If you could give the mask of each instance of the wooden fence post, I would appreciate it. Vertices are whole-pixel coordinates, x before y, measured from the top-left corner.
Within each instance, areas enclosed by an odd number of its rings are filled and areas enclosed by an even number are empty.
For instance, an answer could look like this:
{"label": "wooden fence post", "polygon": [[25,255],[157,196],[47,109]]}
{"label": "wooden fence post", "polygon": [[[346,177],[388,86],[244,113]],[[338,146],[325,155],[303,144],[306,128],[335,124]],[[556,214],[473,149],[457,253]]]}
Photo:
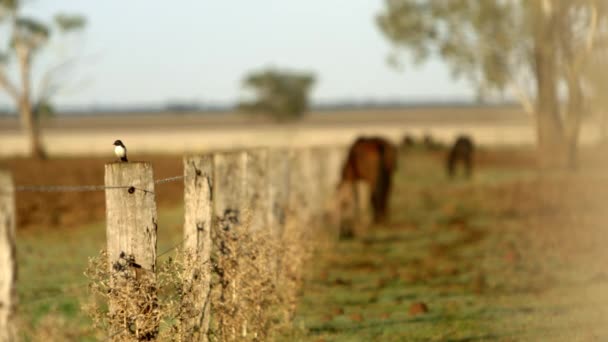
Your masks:
{"label": "wooden fence post", "polygon": [[16,252],[15,243],[15,206],[14,187],[12,178],[9,172],[0,170],[0,342],[10,342],[16,340],[16,329],[14,315],[17,299],[15,287],[16,273],[16,263],[15,256]]}
{"label": "wooden fence post", "polygon": [[314,182],[314,190],[313,198],[315,218],[317,229],[322,232],[325,237],[326,235],[326,215],[329,190],[326,185],[328,176],[327,168],[328,154],[326,149],[321,147],[317,147],[311,150],[311,162],[312,170],[311,170]]}
{"label": "wooden fence post", "polygon": [[346,159],[348,151],[342,147],[330,147],[327,151],[328,154],[326,167],[328,175],[326,178],[326,187],[333,193],[334,193],[341,178],[341,174],[343,165]]}
{"label": "wooden fence post", "polygon": [[[107,250],[112,286],[118,291],[129,291],[129,281],[141,282],[148,281],[152,283],[117,301],[111,300],[109,304],[111,314],[114,315],[110,327],[112,336],[120,329],[125,329],[139,339],[154,339],[158,332],[158,324],[150,324],[150,319],[155,320],[154,313],[149,312],[156,304],[155,286],[152,286],[155,281],[155,272],[157,237],[157,213],[155,200],[152,164],[144,162],[134,162],[124,163],[117,162],[105,164],[106,205],[107,233]],[[142,296],[147,299],[142,303]]]}
{"label": "wooden fence post", "polygon": [[290,170],[289,161],[289,151],[285,149],[273,149],[268,152],[268,169],[267,173],[268,181],[268,195],[267,220],[268,228],[273,236],[278,239],[282,235],[285,223],[287,212],[287,204],[289,196],[289,174]]}
{"label": "wooden fence post", "polygon": [[234,272],[238,272],[237,247],[240,242],[239,237],[242,233],[242,229],[248,220],[246,192],[246,170],[247,156],[246,152],[215,153],[213,162],[214,166],[213,208],[213,232],[212,236],[214,252],[216,258],[214,267],[218,273],[219,295],[219,305],[227,312],[219,313],[214,321],[222,340],[238,340],[240,335],[237,330],[243,323],[242,319],[233,313],[241,309],[237,307],[238,299],[238,275]]}
{"label": "wooden fence post", "polygon": [[246,193],[245,189],[246,185],[246,163],[247,157],[246,152],[228,152],[214,154],[213,158],[214,170],[214,177],[215,185],[213,189],[213,197],[214,203],[213,207],[214,217],[221,220],[231,228],[241,225],[245,219],[243,211],[246,204]]}
{"label": "wooden fence post", "polygon": [[322,177],[322,170],[319,164],[320,158],[319,150],[314,148],[304,148],[297,151],[298,157],[296,157],[299,171],[296,175],[299,179],[302,199],[301,204],[303,209],[305,209],[304,218],[304,226],[306,230],[305,234],[316,236],[321,224],[321,214],[323,207],[321,196],[321,186],[320,181]]}
{"label": "wooden fence post", "polygon": [[208,341],[208,335],[210,319],[211,275],[211,266],[210,261],[212,244],[211,239],[211,232],[213,221],[213,198],[212,194],[214,183],[213,155],[197,156],[184,158],[184,191],[185,207],[184,240],[185,257],[192,262],[187,270],[188,274],[188,289],[184,289],[184,294],[191,294],[187,299],[192,301],[193,309],[196,315],[182,322],[182,334],[185,341]]}
{"label": "wooden fence post", "polygon": [[339,183],[341,179],[342,168],[347,157],[347,150],[343,147],[329,147],[327,150],[327,156],[325,168],[327,174],[325,178],[325,183],[327,200],[326,204],[328,212],[328,229],[331,229],[332,233],[336,240],[339,238],[340,234],[341,210],[337,189]]}
{"label": "wooden fence post", "polygon": [[290,151],[290,165],[289,186],[290,190],[289,194],[288,207],[289,216],[291,229],[301,229],[310,223],[311,212],[308,189],[309,181],[307,169],[308,161],[307,149],[294,149]]}
{"label": "wooden fence post", "polygon": [[245,194],[247,203],[245,204],[249,214],[249,219],[248,223],[250,231],[258,231],[264,229],[268,229],[267,224],[268,192],[268,180],[267,176],[268,170],[268,149],[253,149],[246,152],[245,180],[246,194]]}

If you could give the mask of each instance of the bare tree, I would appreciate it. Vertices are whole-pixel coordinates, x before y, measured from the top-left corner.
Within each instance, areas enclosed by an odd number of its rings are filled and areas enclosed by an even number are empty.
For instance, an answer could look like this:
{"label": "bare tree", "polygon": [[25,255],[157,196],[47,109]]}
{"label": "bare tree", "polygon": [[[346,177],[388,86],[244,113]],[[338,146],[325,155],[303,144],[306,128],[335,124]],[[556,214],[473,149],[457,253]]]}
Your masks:
{"label": "bare tree", "polygon": [[[526,111],[535,116],[541,161],[545,165],[576,165],[576,154],[582,118],[587,110],[587,95],[584,71],[594,50],[608,43],[608,7],[605,1],[595,0],[524,0],[496,1],[461,0],[448,1],[386,0],[385,8],[378,17],[378,24],[381,30],[397,48],[405,49],[413,55],[415,62],[422,62],[432,55],[438,55],[446,61],[455,76],[468,79],[481,95],[511,91],[519,100]],[[400,60],[398,54],[392,60]]]}
{"label": "bare tree", "polygon": [[[52,34],[65,34],[78,31],[85,27],[85,19],[77,15],[57,14],[52,24],[48,25],[36,19],[21,15],[21,0],[0,0],[0,10],[4,24],[8,26],[10,36],[8,40],[9,44],[2,53],[2,57],[0,61],[0,85],[9,96],[14,100],[23,129],[28,136],[31,156],[38,158],[45,158],[46,154],[41,140],[39,118],[40,109],[48,110],[50,106],[50,98],[55,95],[59,87],[55,79],[56,74],[65,64],[65,62],[47,72],[42,78],[36,100],[33,95],[31,71],[34,58],[47,45]],[[13,59],[18,70],[18,81],[12,81],[7,73]]]}

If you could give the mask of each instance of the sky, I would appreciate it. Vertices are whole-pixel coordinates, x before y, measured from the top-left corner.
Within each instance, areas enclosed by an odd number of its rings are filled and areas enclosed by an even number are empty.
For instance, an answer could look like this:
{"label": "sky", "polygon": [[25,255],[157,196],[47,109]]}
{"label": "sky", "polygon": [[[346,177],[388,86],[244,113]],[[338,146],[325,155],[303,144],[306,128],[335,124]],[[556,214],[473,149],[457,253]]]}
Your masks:
{"label": "sky", "polygon": [[[446,67],[439,59],[433,59],[421,66],[406,65],[402,72],[389,66],[386,59],[392,48],[376,26],[374,17],[382,8],[382,0],[308,0],[304,1],[266,0],[216,0],[212,1],[190,0],[169,1],[151,0],[29,0],[23,13],[49,22],[55,13],[82,13],[87,19],[87,27],[79,36],[61,40],[53,39],[50,45],[35,61],[34,80],[37,84],[44,71],[61,61],[75,57],[64,82],[66,86],[52,101],[58,106],[76,106],[154,104],[170,102],[233,103],[244,93],[240,83],[247,72],[267,67],[313,71],[318,79],[311,96],[316,103],[346,100],[414,100],[472,98],[473,91],[465,82],[452,80]],[[1,95],[0,105],[8,104],[9,98]]]}

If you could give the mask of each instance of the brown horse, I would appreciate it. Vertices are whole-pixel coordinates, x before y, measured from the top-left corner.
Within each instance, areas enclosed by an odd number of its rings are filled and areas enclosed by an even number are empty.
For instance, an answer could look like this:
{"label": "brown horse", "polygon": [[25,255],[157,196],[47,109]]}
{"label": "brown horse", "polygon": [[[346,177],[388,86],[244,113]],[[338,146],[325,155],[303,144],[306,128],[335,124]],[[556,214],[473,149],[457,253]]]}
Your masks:
{"label": "brown horse", "polygon": [[471,137],[464,135],[460,135],[456,140],[449,153],[447,157],[446,168],[449,177],[454,177],[456,169],[457,164],[462,163],[464,167],[466,174],[467,178],[470,178],[472,174],[473,164],[474,145]]}
{"label": "brown horse", "polygon": [[415,146],[416,144],[416,142],[413,136],[408,134],[407,134],[403,136],[401,143],[401,147],[404,148],[410,148]]}
{"label": "brown horse", "polygon": [[373,220],[376,224],[387,220],[388,202],[392,184],[392,176],[396,167],[397,155],[397,150],[395,146],[385,139],[378,137],[359,137],[350,148],[347,158],[342,170],[341,180],[338,186],[338,193],[344,194],[350,187],[352,190],[354,183],[360,181],[366,183],[369,188],[371,205],[373,210]]}

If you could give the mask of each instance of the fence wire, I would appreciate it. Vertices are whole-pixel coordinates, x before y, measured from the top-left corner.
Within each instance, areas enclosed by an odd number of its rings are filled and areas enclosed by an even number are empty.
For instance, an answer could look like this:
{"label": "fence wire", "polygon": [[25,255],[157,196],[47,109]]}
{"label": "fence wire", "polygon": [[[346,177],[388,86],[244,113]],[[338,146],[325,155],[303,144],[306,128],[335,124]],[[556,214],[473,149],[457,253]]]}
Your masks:
{"label": "fence wire", "polygon": [[[127,185],[123,186],[88,185],[74,186],[55,185],[51,186],[41,185],[22,185],[20,186],[14,186],[15,192],[88,192],[103,191],[107,189],[133,189],[151,193],[152,191],[142,189]],[[184,178],[182,174],[181,176],[176,176],[160,179],[154,181],[155,184],[163,184],[180,180]]]}

